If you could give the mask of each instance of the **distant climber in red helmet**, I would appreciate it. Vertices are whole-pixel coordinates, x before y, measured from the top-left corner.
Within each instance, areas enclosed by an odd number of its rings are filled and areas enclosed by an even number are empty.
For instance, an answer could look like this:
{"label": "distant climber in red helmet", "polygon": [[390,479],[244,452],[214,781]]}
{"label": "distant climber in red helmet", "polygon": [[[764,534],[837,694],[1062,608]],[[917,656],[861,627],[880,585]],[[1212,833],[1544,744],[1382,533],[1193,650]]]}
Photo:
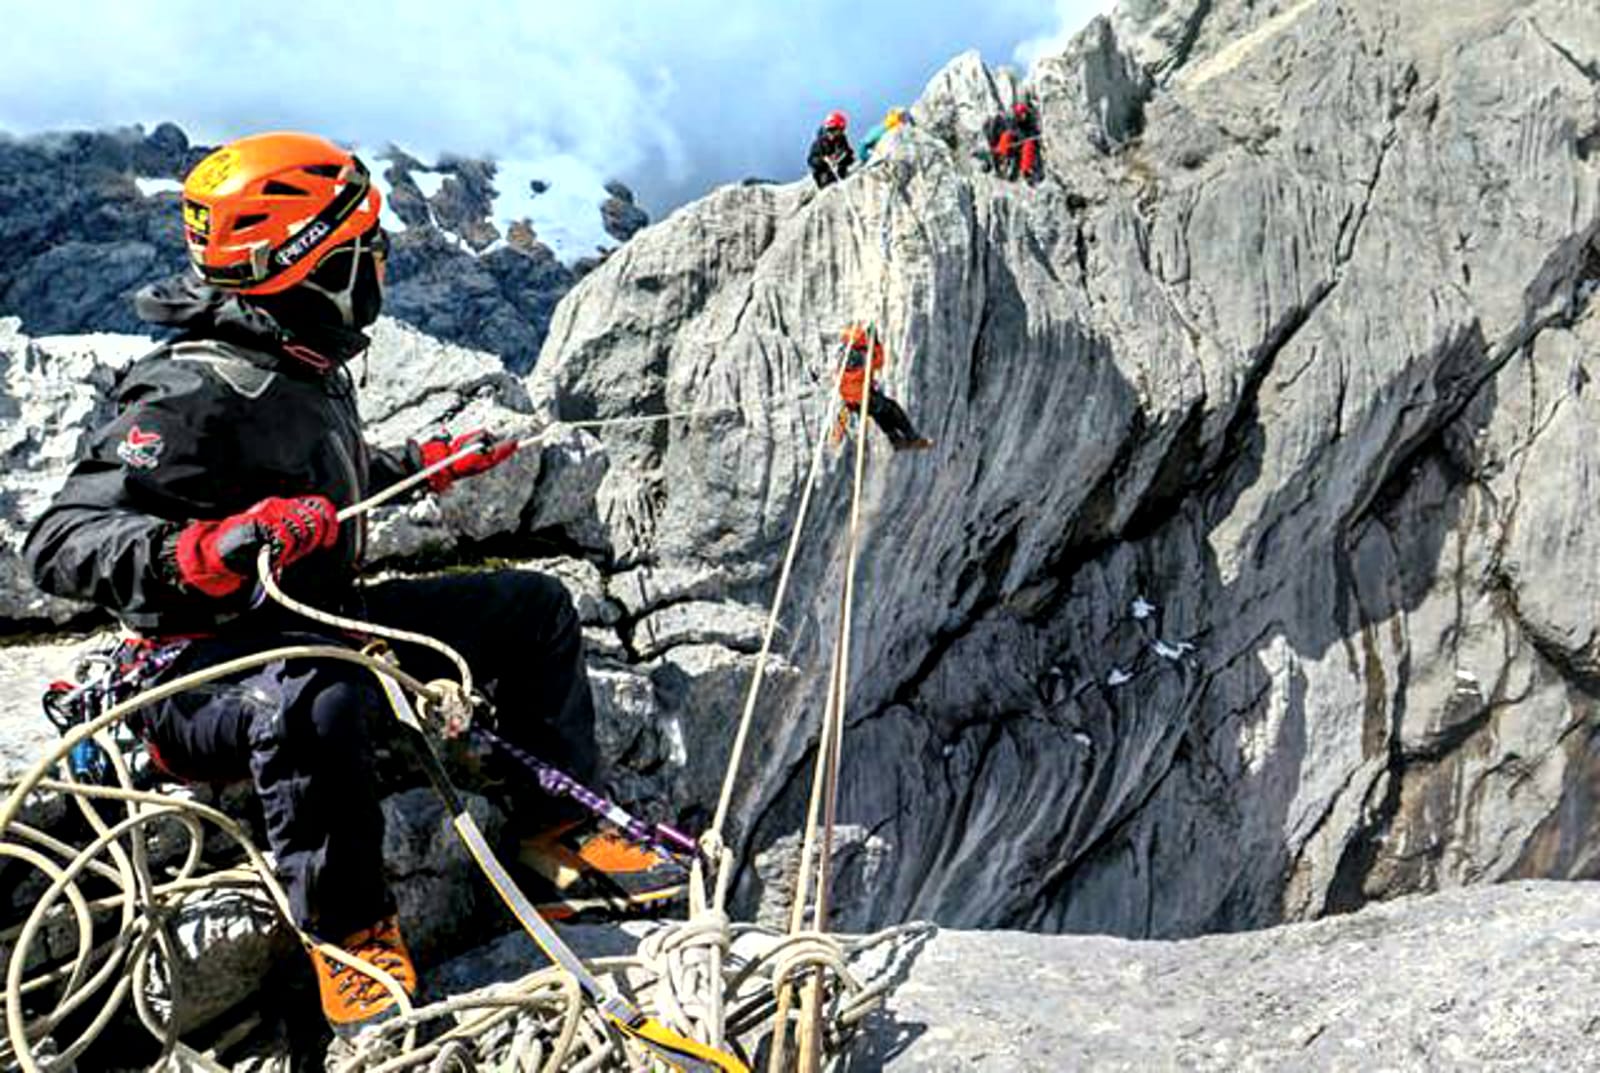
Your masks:
{"label": "distant climber in red helmet", "polygon": [[824,119],[811,145],[807,160],[814,179],[819,189],[846,178],[855,160],[855,155],[846,133],[848,119],[843,112],[833,111]]}
{"label": "distant climber in red helmet", "polygon": [[885,365],[884,349],[871,328],[852,323],[843,331],[841,339],[847,351],[839,388],[841,398],[844,403],[835,430],[835,441],[840,440],[848,427],[851,414],[859,412],[869,376],[873,387],[866,404],[868,414],[888,438],[896,451],[928,449],[933,446],[933,440],[919,436],[902,407],[879,388],[876,382],[878,374]]}
{"label": "distant climber in red helmet", "polygon": [[1032,183],[1040,179],[1039,152],[1040,132],[1037,116],[1032,106],[1020,100],[1012,108],[1009,114],[1001,113],[991,118],[985,125],[985,132],[996,173],[1003,178],[1015,180],[1020,177]]}

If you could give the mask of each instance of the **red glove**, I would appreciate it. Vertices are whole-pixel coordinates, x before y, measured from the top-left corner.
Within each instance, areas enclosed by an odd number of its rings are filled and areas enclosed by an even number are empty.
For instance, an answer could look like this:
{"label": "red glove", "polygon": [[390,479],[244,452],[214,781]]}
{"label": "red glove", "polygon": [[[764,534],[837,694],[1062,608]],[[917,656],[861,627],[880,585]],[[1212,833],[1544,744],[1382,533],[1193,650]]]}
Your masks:
{"label": "red glove", "polygon": [[214,598],[232,595],[255,573],[255,561],[262,546],[270,547],[274,566],[279,571],[314,551],[332,547],[337,541],[339,525],[336,509],[330,500],[318,494],[295,498],[267,498],[240,513],[221,520],[193,522],[178,533],[173,554],[177,576],[182,584]]}
{"label": "red glove", "polygon": [[480,445],[479,452],[464,457],[428,477],[426,481],[435,492],[444,492],[458,479],[482,473],[500,464],[516,452],[519,443],[514,439],[495,439],[484,430],[478,429],[453,438],[444,434],[417,445],[424,468],[440,461],[476,442]]}

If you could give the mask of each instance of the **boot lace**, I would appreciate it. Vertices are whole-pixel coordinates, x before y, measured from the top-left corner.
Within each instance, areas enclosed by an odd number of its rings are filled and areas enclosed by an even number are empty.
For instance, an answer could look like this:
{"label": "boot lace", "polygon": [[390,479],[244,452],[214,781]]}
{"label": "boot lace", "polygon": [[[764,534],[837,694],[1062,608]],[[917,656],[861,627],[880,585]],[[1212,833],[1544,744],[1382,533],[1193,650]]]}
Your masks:
{"label": "boot lace", "polygon": [[[352,936],[342,945],[345,950],[389,974],[409,992],[411,985],[408,960],[401,951],[401,939],[396,924],[390,920],[384,920],[367,929]],[[389,996],[388,988],[376,978],[323,955],[331,976],[337,983],[337,992],[349,1002],[368,1006]]]}

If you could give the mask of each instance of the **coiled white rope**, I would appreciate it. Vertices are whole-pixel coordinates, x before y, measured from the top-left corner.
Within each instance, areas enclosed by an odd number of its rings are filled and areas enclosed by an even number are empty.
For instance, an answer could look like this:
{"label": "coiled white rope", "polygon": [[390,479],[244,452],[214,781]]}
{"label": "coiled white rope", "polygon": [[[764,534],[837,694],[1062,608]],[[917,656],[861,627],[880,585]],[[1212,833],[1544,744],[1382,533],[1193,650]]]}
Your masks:
{"label": "coiled white rope", "polygon": [[[277,583],[264,555],[258,572],[265,593],[286,607],[331,628],[424,645],[445,654],[461,672],[461,682],[422,683],[383,659],[334,645],[292,645],[241,657],[161,683],[68,731],[53,749],[13,783],[0,811],[0,854],[35,867],[50,883],[22,925],[0,936],[12,942],[4,995],[7,1049],[23,1073],[70,1068],[131,997],[142,1024],[162,1043],[164,1061],[177,1044],[177,959],[165,925],[195,894],[224,889],[263,891],[282,919],[290,921],[287,897],[269,864],[235,820],[208,805],[135,789],[127,765],[108,731],[132,711],[277,660],[330,659],[353,663],[388,676],[429,703],[446,704],[450,686],[470,697],[470,669],[457,653],[431,638],[328,613],[287,596]],[[484,1043],[509,1019],[518,1021],[509,1039],[542,1070],[631,1067],[625,1046],[583,999],[574,982],[553,968],[540,971],[490,996],[449,1000],[418,1010],[391,976],[336,947],[296,931],[303,945],[375,978],[397,997],[400,1015],[366,1033],[343,1069],[471,1068],[472,1061],[497,1061]],[[730,926],[723,915],[660,931],[635,959],[607,959],[596,966],[624,975],[654,979],[643,989],[656,997],[647,1006],[687,1028],[733,1002],[741,1036],[759,1032],[760,1024],[749,1012],[774,1006],[773,992],[803,966],[827,967],[846,983],[840,992],[862,992],[844,969],[841,946],[827,936],[806,934],[775,945],[772,953],[733,960],[712,976],[692,965],[694,949],[728,951]],[[26,800],[39,790],[70,796],[97,834],[80,850],[17,820]],[[48,778],[79,743],[92,738],[111,757],[119,785],[106,787]],[[76,952],[68,964],[27,977],[34,950],[64,899],[78,934]],[[146,829],[175,820],[189,838],[182,862],[170,877],[157,882],[148,860]],[[247,867],[199,874],[206,824],[221,830],[244,856]],[[339,511],[341,522],[366,512],[482,448],[473,443],[378,495]],[[97,997],[102,1008],[78,1036],[41,1065],[32,1048]],[[741,409],[719,407],[640,417],[559,423],[568,427],[600,427],[703,416]],[[414,1042],[421,1023],[474,1009],[487,1010],[419,1049]],[[167,970],[168,1009],[165,1017],[151,1006],[153,947]],[[54,1005],[28,1019],[22,1002],[55,988]],[[95,921],[109,914],[117,916],[117,935],[95,946]],[[123,805],[124,818],[107,824],[94,801]],[[112,884],[114,892],[90,897],[81,884],[87,879]],[[548,428],[518,442],[531,445],[550,433]]]}

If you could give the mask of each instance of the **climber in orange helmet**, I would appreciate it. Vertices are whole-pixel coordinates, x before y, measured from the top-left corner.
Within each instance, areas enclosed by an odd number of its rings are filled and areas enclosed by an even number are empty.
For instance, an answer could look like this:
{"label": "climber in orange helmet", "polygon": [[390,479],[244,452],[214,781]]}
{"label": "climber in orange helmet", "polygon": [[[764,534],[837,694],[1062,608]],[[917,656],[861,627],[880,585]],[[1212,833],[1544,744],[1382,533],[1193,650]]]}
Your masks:
{"label": "climber in orange helmet", "polygon": [[[476,446],[427,478],[435,493],[505,462],[518,446],[478,431],[381,448],[366,442],[348,363],[366,350],[383,298],[388,241],[379,223],[381,195],[366,166],[348,150],[313,134],[274,132],[233,140],[191,170],[183,186],[182,219],[191,270],[139,292],[135,305],[142,318],[176,334],[123,372],[113,412],[86,440],[66,482],[29,532],[23,551],[37,585],[47,592],[97,605],[120,619],[140,653],[159,652],[169,674],[187,673],[290,644],[356,645],[360,642],[255,599],[256,557],[265,548],[286,592],[327,608],[438,636],[471,660],[496,729],[521,748],[540,748],[588,780],[595,761],[594,715],[577,611],[557,578],[519,571],[356,584],[365,538],[362,518],[341,520],[340,509]],[[375,679],[343,662],[278,659],[147,705],[128,719],[166,775],[198,782],[252,781],[290,914],[301,929],[380,969],[408,993],[418,981],[384,871],[384,824],[365,717],[387,703]],[[373,975],[318,951],[311,956],[325,1015],[341,1036],[400,1011],[396,996]],[[404,649],[408,669],[431,655]]]}
{"label": "climber in orange helmet", "polygon": [[835,441],[841,439],[848,425],[851,414],[859,412],[870,377],[872,388],[867,403],[867,413],[889,439],[895,451],[928,449],[933,446],[933,441],[919,435],[902,407],[877,387],[877,376],[885,364],[885,352],[873,329],[852,323],[842,333],[841,342],[847,348],[839,388],[841,398],[844,403],[835,430]]}

